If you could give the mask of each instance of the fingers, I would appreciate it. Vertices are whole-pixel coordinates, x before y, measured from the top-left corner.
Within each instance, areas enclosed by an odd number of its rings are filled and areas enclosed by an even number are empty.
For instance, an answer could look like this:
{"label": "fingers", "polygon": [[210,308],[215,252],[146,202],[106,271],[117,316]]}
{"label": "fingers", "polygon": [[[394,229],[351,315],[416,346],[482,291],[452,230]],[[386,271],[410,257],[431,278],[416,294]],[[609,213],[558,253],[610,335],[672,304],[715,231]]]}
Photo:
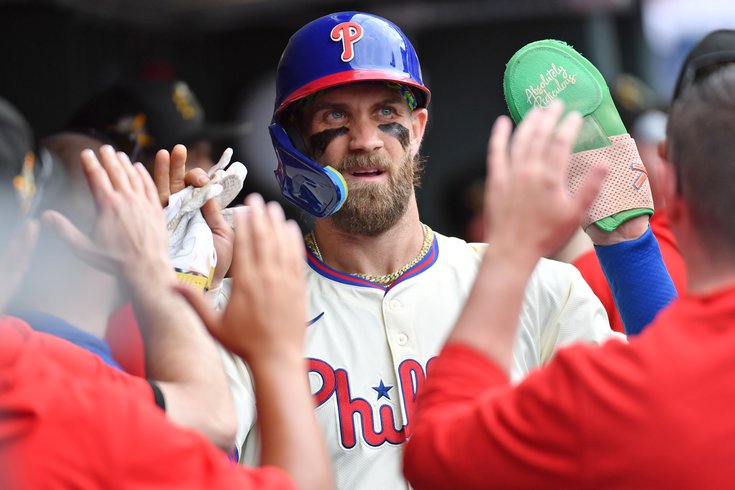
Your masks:
{"label": "fingers", "polygon": [[578,211],[580,217],[580,221],[598,194],[602,186],[602,184],[608,172],[608,168],[603,165],[597,165],[589,171],[580,187],[578,192],[575,197],[575,201]]}
{"label": "fingers", "polygon": [[231,267],[231,275],[235,281],[242,280],[247,272],[249,271],[250,257],[251,254],[248,248],[250,245],[249,241],[248,224],[247,220],[250,214],[255,214],[248,211],[248,213],[237,213],[233,215],[234,229],[235,236],[233,250],[233,257]]}
{"label": "fingers", "polygon": [[107,273],[113,273],[116,271],[102,253],[98,251],[90,239],[86,236],[65,217],[56,211],[45,211],[42,216],[43,222],[51,228],[54,232],[70,249],[79,258],[91,266]]}
{"label": "fingers", "polygon": [[512,129],[512,124],[510,120],[507,116],[500,116],[495,120],[488,143],[487,166],[486,194],[489,193],[493,182],[502,182],[506,180],[507,176],[509,161],[508,148],[509,140]]}
{"label": "fingers", "polygon": [[286,256],[285,263],[289,270],[300,271],[303,266],[305,259],[305,249],[301,231],[297,223],[292,220],[288,220],[285,224],[286,248]]}
{"label": "fingers", "polygon": [[100,159],[103,167],[107,173],[113,188],[113,189],[121,191],[129,190],[131,186],[128,178],[128,174],[121,164],[116,153],[112,147],[108,145],[104,145],[99,149]]}
{"label": "fingers", "polygon": [[277,264],[282,264],[287,260],[288,250],[288,245],[285,234],[285,215],[283,210],[277,202],[271,201],[266,206],[266,210],[269,220],[270,227],[267,239],[269,247],[274,251],[273,255]]}
{"label": "fingers", "polygon": [[272,256],[275,252],[271,247],[263,246],[268,237],[269,229],[268,219],[266,215],[265,204],[263,198],[258,194],[252,194],[246,197],[245,203],[251,210],[247,219],[246,231],[247,243],[254,260],[260,263],[270,261]]}
{"label": "fingers", "polygon": [[517,126],[511,140],[510,150],[511,162],[521,162],[526,161],[529,148],[532,143],[532,133],[539,117],[541,117],[542,109],[535,107],[529,111],[521,122]]}
{"label": "fingers", "polygon": [[150,205],[160,208],[161,206],[158,191],[154,182],[149,173],[141,163],[138,162],[134,164],[133,168],[139,175],[142,187],[141,191],[146,197]]}
{"label": "fingers", "polygon": [[140,176],[133,166],[127,154],[123,152],[117,152],[116,155],[122,169],[125,171],[130,187],[136,194],[143,190],[143,186],[141,179],[140,181]]}
{"label": "fingers", "polygon": [[186,185],[185,180],[187,153],[187,149],[184,145],[178,144],[172,150],[171,155],[169,173],[169,188],[170,194],[174,194],[184,189]]}
{"label": "fingers", "polygon": [[105,172],[95,154],[92,150],[87,149],[82,152],[80,156],[84,173],[95,202],[98,207],[113,191],[113,188],[107,173]]}
{"label": "fingers", "polygon": [[201,168],[197,167],[187,172],[184,176],[184,184],[188,186],[189,185],[196,187],[202,187],[210,181],[210,178],[205,171]]}
{"label": "fingers", "polygon": [[551,140],[547,148],[547,160],[546,164],[550,169],[560,172],[566,179],[566,169],[568,168],[573,146],[583,123],[583,118],[578,112],[573,111],[566,116],[559,126],[555,134],[550,134]]}
{"label": "fingers", "polygon": [[155,156],[154,167],[154,180],[159,198],[159,202],[163,208],[168,205],[170,195],[169,174],[170,163],[171,157],[168,151],[164,150],[159,150]]}
{"label": "fingers", "polygon": [[530,131],[529,136],[530,139],[527,151],[527,155],[530,160],[534,162],[541,162],[553,141],[555,141],[554,132],[564,109],[564,104],[558,100],[553,100],[546,109],[542,110]]}
{"label": "fingers", "polygon": [[211,230],[214,236],[230,237],[232,230],[223,215],[219,203],[216,199],[211,199],[205,203],[201,209],[202,214],[206,223]]}

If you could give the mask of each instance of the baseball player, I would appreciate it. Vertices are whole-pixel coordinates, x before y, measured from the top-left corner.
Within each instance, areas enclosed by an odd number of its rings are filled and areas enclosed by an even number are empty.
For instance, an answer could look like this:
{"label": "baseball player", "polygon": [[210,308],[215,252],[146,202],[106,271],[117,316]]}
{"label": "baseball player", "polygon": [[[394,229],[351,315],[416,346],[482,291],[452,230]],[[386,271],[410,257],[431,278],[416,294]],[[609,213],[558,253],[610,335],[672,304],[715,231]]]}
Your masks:
{"label": "baseball player", "polygon": [[[279,163],[276,175],[285,197],[317,218],[314,229],[306,236],[309,309],[305,350],[318,419],[325,434],[335,470],[338,489],[409,488],[401,473],[402,445],[411,432],[415,400],[430,365],[456,321],[475,278],[485,245],[472,244],[439,234],[420,221],[414,190],[423,168],[419,150],[426,126],[431,93],[423,82],[418,58],[408,38],[391,22],[367,13],[345,12],[324,16],[304,26],[291,37],[278,66],[275,110],[270,132]],[[510,371],[513,382],[549,361],[559,347],[578,341],[598,343],[623,336],[611,331],[602,306],[576,270],[569,265],[543,259],[537,265],[525,293]],[[243,460],[253,462],[257,457],[257,435],[251,430],[244,445]]]}

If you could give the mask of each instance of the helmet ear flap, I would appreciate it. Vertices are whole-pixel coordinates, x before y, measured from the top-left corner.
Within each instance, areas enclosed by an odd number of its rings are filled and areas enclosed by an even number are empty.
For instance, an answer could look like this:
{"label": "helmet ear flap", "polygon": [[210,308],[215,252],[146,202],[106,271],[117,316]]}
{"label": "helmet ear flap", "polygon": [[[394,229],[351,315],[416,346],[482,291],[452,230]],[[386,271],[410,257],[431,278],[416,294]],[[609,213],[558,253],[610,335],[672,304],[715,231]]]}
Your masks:
{"label": "helmet ear flap", "polygon": [[306,156],[304,152],[296,147],[294,141],[304,143],[301,135],[292,127],[289,131],[296,134],[295,141],[291,138],[284,127],[277,123],[269,125],[269,130],[278,161],[278,167],[275,174],[284,197],[293,204],[320,218],[326,217],[338,211],[346,200],[348,191],[345,180],[341,174],[330,166],[323,167]]}
{"label": "helmet ear flap", "polygon": [[309,154],[305,140],[295,124],[284,124],[284,129],[289,139],[292,143],[295,149],[301,153],[305,155]]}

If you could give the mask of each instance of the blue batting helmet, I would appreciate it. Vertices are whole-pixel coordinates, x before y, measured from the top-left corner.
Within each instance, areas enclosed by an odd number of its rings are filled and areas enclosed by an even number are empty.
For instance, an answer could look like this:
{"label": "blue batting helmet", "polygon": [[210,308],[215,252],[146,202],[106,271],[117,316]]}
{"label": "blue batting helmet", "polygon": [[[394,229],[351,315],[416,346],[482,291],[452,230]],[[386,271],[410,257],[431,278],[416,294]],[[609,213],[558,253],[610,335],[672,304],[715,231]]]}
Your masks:
{"label": "blue batting helmet", "polygon": [[415,98],[417,107],[426,107],[430,99],[430,92],[423,82],[418,58],[409,40],[396,25],[378,16],[359,12],[340,12],[321,17],[304,26],[292,36],[281,57],[276,76],[276,97],[273,122],[270,128],[272,140],[279,162],[276,174],[284,197],[317,217],[329,216],[340,208],[347,196],[347,189],[341,174],[329,166],[323,167],[304,155],[299,141],[294,141],[285,127],[288,123],[283,116],[294,102],[324,89],[355,82],[380,81],[394,82],[408,87]]}

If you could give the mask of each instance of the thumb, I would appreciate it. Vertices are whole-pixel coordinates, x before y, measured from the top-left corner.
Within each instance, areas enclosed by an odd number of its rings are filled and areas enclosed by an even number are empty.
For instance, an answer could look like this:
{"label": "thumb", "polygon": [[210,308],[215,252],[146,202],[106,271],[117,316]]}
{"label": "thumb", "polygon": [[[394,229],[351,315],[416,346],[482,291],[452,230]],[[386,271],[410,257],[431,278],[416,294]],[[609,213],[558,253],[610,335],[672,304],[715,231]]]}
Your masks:
{"label": "thumb", "polygon": [[44,212],[42,216],[43,222],[51,228],[61,241],[65,243],[76,256],[89,265],[106,273],[115,274],[117,270],[114,263],[105,254],[98,250],[94,243],[64,216],[57,212],[48,210]]}
{"label": "thumb", "polygon": [[227,236],[227,234],[231,233],[231,228],[223,216],[222,211],[217,199],[214,198],[207,201],[201,208],[202,214],[206,223],[212,231],[214,235],[218,235]]}
{"label": "thumb", "polygon": [[182,285],[176,285],[172,289],[184,298],[200,318],[211,335],[219,341],[221,336],[221,315],[216,312],[202,292]]}

